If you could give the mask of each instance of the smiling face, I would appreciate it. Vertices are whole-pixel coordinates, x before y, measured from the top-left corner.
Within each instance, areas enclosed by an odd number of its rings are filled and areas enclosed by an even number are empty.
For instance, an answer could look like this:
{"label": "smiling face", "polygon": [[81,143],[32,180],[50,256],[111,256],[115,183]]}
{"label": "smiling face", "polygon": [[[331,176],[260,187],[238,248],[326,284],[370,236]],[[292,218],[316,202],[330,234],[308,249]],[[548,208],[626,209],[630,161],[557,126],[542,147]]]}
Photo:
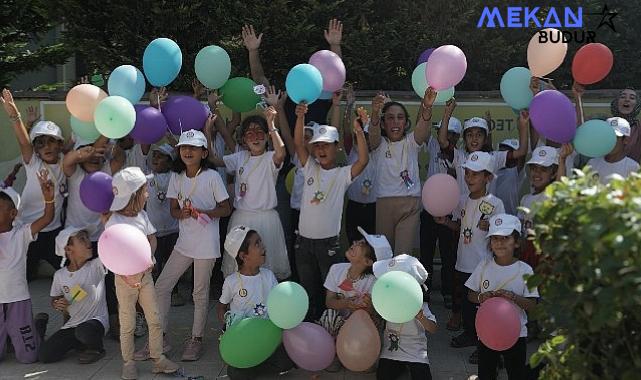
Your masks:
{"label": "smiling face", "polygon": [[504,258],[513,257],[515,251],[519,246],[517,240],[513,234],[506,236],[490,236],[490,247],[493,254],[499,258]]}
{"label": "smiling face", "polygon": [[54,164],[58,163],[59,159],[59,155],[62,149],[62,142],[52,136],[42,135],[35,138],[33,142],[33,146],[36,153],[43,161],[49,164]]}
{"label": "smiling face", "polygon": [[151,166],[153,173],[165,173],[169,171],[171,164],[171,158],[167,155],[160,152],[161,151],[154,150],[152,153]]}
{"label": "smiling face", "polygon": [[635,107],[637,103],[637,96],[635,91],[631,89],[626,89],[621,92],[617,101],[617,106],[619,111],[621,115],[627,115],[631,114]]}
{"label": "smiling face", "polygon": [[543,191],[553,180],[556,173],[556,165],[554,165],[547,167],[541,165],[533,164],[529,164],[530,176],[530,181],[536,193]]}
{"label": "smiling face", "polygon": [[362,240],[355,241],[350,247],[345,254],[348,261],[353,265],[357,265],[367,267],[371,267],[374,261],[371,257],[371,249],[365,240],[361,239]]}
{"label": "smiling face", "polygon": [[201,161],[207,157],[208,151],[202,147],[198,147],[189,145],[181,145],[179,148],[180,157],[183,162],[187,167],[200,166]]}
{"label": "smiling face", "polygon": [[250,123],[249,127],[248,127],[243,135],[243,142],[247,147],[253,155],[259,155],[265,152],[266,146],[266,133],[259,124],[255,123]]}
{"label": "smiling face", "polygon": [[468,152],[472,152],[479,151],[483,148],[487,135],[484,129],[477,127],[473,127],[465,130],[464,133],[464,139],[466,148]]}
{"label": "smiling face", "polygon": [[389,140],[393,142],[395,141],[399,141],[403,138],[405,129],[407,125],[408,120],[406,114],[404,110],[401,106],[397,105],[392,105],[387,108],[383,114],[383,126],[386,134]]}
{"label": "smiling face", "polygon": [[465,176],[464,178],[470,192],[471,193],[475,193],[485,192],[487,184],[492,180],[492,176],[489,172],[485,171],[476,172],[469,169],[465,167]]}
{"label": "smiling face", "polygon": [[266,256],[265,258],[266,252],[265,247],[259,234],[255,232],[250,232],[246,238],[248,241],[248,247],[246,251],[242,251],[238,253],[239,256],[244,266],[253,268],[262,266],[265,262]]}
{"label": "smiling face", "polygon": [[312,151],[314,156],[321,166],[322,167],[327,169],[333,167],[336,161],[337,147],[337,143],[318,142],[313,144],[312,145]]}

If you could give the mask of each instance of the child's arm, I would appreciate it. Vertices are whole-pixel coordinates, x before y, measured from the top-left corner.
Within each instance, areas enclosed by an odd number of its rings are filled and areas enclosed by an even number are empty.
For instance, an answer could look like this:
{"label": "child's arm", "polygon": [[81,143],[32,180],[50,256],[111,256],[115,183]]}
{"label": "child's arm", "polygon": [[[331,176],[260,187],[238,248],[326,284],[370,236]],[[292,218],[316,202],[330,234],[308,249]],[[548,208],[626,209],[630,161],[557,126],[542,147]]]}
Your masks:
{"label": "child's arm", "polygon": [[536,305],[536,298],[531,298],[520,296],[513,292],[506,290],[501,289],[494,292],[494,296],[502,297],[511,301],[526,312]]}
{"label": "child's arm", "polygon": [[225,314],[229,309],[229,304],[224,304],[220,302],[218,302],[216,306],[216,313],[219,321],[224,325],[225,323]]}
{"label": "child's arm", "polygon": [[309,155],[304,140],[304,131],[305,115],[307,112],[307,105],[303,103],[296,105],[296,112],[295,110],[297,116],[294,134],[294,141],[295,145],[296,153],[300,162],[301,162],[301,166],[305,167]]}
{"label": "child's arm", "polygon": [[353,311],[362,308],[362,306],[354,302],[350,299],[344,298],[339,298],[337,293],[333,292],[329,290],[326,290],[326,297],[325,301],[327,309],[343,310],[347,309]]}
{"label": "child's arm", "polygon": [[425,92],[419,111],[421,117],[419,119],[414,130],[414,137],[415,141],[419,146],[425,143],[429,137],[431,125],[432,109],[433,104],[436,97],[437,93],[432,87],[428,87]]}
{"label": "child's arm", "polygon": [[573,153],[574,149],[571,143],[566,143],[561,146],[559,154],[559,162],[557,171],[556,175],[556,179],[559,180],[566,175],[567,168],[566,167],[566,159]]}
{"label": "child's arm", "polygon": [[382,92],[380,92],[372,99],[372,112],[368,138],[369,138],[370,145],[373,150],[377,149],[381,142],[381,112],[386,99]]}
{"label": "child's arm", "polygon": [[146,235],[151,247],[151,252],[152,256],[153,256],[157,248],[157,239],[156,234],[155,234]]}
{"label": "child's arm", "polygon": [[418,314],[414,317],[422,326],[425,330],[432,334],[436,332],[437,330],[437,326],[435,322],[427,318],[423,312],[423,310],[419,310]]}
{"label": "child's arm", "polygon": [[39,120],[40,120],[40,115],[37,107],[33,106],[29,106],[27,109],[27,118],[25,126],[27,131],[30,131],[34,124]]}
{"label": "child's arm", "polygon": [[467,297],[469,301],[475,304],[480,304],[484,302],[488,299],[493,297],[496,296],[493,291],[482,292],[482,293],[469,289],[468,288],[468,293]]}
{"label": "child's arm", "polygon": [[173,218],[180,220],[185,219],[191,217],[191,210],[187,207],[181,208],[179,203],[177,199],[171,198],[170,199],[170,213]]}
{"label": "child's arm", "polygon": [[65,296],[54,296],[56,297],[51,297],[51,305],[54,309],[63,313],[67,313],[67,308],[68,310],[69,302],[63,297]]}
{"label": "child's arm", "polygon": [[93,146],[86,146],[79,149],[70,151],[71,152],[66,153],[63,159],[63,171],[66,177],[71,177],[76,169],[77,164],[88,160],[95,157],[104,157],[105,148],[96,148]]}
{"label": "child's arm", "polygon": [[242,29],[242,36],[243,42],[248,51],[250,68],[252,79],[257,83],[269,86],[269,82],[264,73],[259,54],[259,49],[262,39],[263,34],[262,33],[257,36],[252,25],[245,25]]}
{"label": "child's arm", "polygon": [[228,198],[224,201],[217,203],[216,208],[209,210],[201,210],[195,209],[199,213],[203,213],[212,218],[221,218],[229,216],[231,213],[231,206]]}
{"label": "child's arm", "polygon": [[512,151],[507,152],[507,159],[517,159],[523,157],[527,154],[528,150],[528,132],[530,123],[529,112],[525,110],[521,110],[520,115],[518,120],[519,140],[519,149]]}
{"label": "child's arm", "polygon": [[125,151],[116,144],[112,148],[112,157],[109,161],[112,176],[113,175],[122,169],[125,165],[126,157]]}
{"label": "child's arm", "polygon": [[[343,130],[347,126],[341,125],[340,121],[341,121],[340,103],[343,95],[342,90],[340,90],[333,93],[332,98],[332,107],[330,121],[330,125],[336,127],[339,133],[339,137],[342,134]],[[340,142],[339,140],[339,144],[343,144]]]}
{"label": "child's arm", "polygon": [[150,92],[149,99],[150,106],[151,106],[160,110],[160,106],[162,102],[163,102],[168,98],[168,94],[165,87],[162,87],[158,88],[154,87]]}
{"label": "child's arm", "polygon": [[213,131],[214,127],[217,117],[215,113],[210,113],[206,121],[204,129],[204,133],[206,137],[207,141],[208,149],[209,153],[207,158],[210,163],[217,167],[225,167],[224,160],[220,157],[218,157],[214,149],[213,144],[214,144],[213,137]]}
{"label": "child's arm", "polygon": [[359,125],[355,125],[353,129],[356,136],[357,142],[358,160],[352,165],[351,170],[351,178],[353,179],[357,177],[364,170],[368,163],[369,159],[368,148],[364,133],[362,127]]}
{"label": "child's arm", "polygon": [[287,93],[284,91],[279,91],[277,93],[273,85],[267,89],[267,103],[276,108],[278,119],[278,127],[280,131],[280,135],[288,153],[292,156],[295,154],[295,148],[294,141],[284,107],[287,97]]}
{"label": "child's arm", "polygon": [[54,218],[55,214],[55,195],[54,197],[55,187],[52,181],[48,177],[48,171],[42,175],[38,174],[38,178],[44,200],[45,206],[43,215],[31,224],[31,233],[34,237],[43,229],[48,225],[49,225]]}
{"label": "child's arm", "polygon": [[326,40],[330,46],[330,50],[335,53],[342,58],[341,43],[343,26],[341,21],[337,19],[331,19],[329,22],[328,29],[324,30],[324,36]]}
{"label": "child's arm", "polygon": [[277,168],[281,166],[285,158],[286,154],[284,143],[279,134],[274,122],[277,112],[273,106],[269,106],[264,113],[265,118],[266,118],[269,131],[269,135],[271,138],[273,147],[275,152],[273,156],[273,162]]}
{"label": "child's arm", "polygon": [[[353,147],[353,143],[352,130],[349,128],[352,124],[352,115],[353,109],[355,102],[355,96],[353,87],[349,84],[346,88],[346,108],[343,117],[342,127],[343,129],[343,145],[345,149],[345,153],[349,155]],[[363,128],[368,121],[361,117]],[[366,116],[367,114],[363,107],[361,108],[364,112]]]}
{"label": "child's arm", "polygon": [[582,97],[585,91],[585,87],[577,82],[574,82],[572,88],[572,92],[574,96],[576,105],[577,126],[583,125],[584,121],[584,114],[583,110]]}
{"label": "child's arm", "polygon": [[5,110],[12,124],[20,149],[23,160],[25,163],[29,163],[33,154],[33,147],[30,141],[28,132],[21,118],[21,115],[14,101],[12,94],[8,89],[3,89],[2,96],[0,99]]}
{"label": "child's arm", "polygon": [[448,132],[449,122],[455,108],[457,104],[454,98],[452,98],[446,102],[443,116],[440,127],[437,133],[437,140],[441,149],[445,150],[449,148]]}

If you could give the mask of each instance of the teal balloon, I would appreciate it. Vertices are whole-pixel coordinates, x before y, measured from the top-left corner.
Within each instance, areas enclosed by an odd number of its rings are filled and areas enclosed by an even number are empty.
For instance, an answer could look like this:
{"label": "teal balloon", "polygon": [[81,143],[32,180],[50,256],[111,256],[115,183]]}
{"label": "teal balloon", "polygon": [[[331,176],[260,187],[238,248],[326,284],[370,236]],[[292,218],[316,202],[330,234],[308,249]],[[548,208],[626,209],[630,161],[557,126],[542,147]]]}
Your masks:
{"label": "teal balloon", "polygon": [[70,118],[70,125],[74,134],[78,137],[83,140],[91,141],[95,141],[101,134],[96,128],[94,122],[85,122],[78,119],[71,115]]}
{"label": "teal balloon", "polygon": [[219,349],[222,359],[229,365],[238,368],[250,368],[259,365],[271,356],[282,342],[282,330],[272,323],[269,319],[255,318],[246,318],[232,325],[222,336],[220,340]]}
{"label": "teal balloon", "polygon": [[140,101],[145,92],[146,84],[143,74],[135,67],[131,65],[122,65],[113,70],[108,79],[108,91],[110,95],[122,96],[134,104]]}
{"label": "teal balloon", "polygon": [[372,302],[375,309],[385,320],[395,323],[404,323],[413,320],[416,315],[422,307],[423,301],[423,296],[421,288],[416,279],[407,273],[399,271],[391,271],[386,273],[377,279],[372,289]]}
{"label": "teal balloon", "polygon": [[511,108],[519,110],[528,108],[534,96],[529,87],[532,75],[529,69],[522,67],[515,67],[508,70],[503,76],[500,83],[500,92],[504,100]]}
{"label": "teal balloon", "polygon": [[200,50],[195,59],[195,72],[198,79],[204,86],[210,89],[217,89],[223,86],[229,78],[231,71],[231,61],[227,52],[223,48],[214,45],[204,47]]}
{"label": "teal balloon", "polygon": [[309,307],[309,298],[307,293],[303,287],[297,283],[288,281],[279,284],[270,291],[267,301],[267,308],[270,320],[277,326],[283,329],[291,329],[299,325],[304,319]]}
{"label": "teal balloon", "polygon": [[135,125],[136,117],[136,113],[132,104],[126,98],[119,96],[109,96],[101,101],[96,108],[94,115],[94,119],[95,125],[100,134],[106,137],[113,139],[121,138],[129,134]]}
{"label": "teal balloon", "polygon": [[[426,69],[427,61],[418,65],[414,70],[412,74],[412,86],[415,92],[421,99],[424,97],[426,89],[429,85],[426,76]],[[455,90],[456,88],[453,87],[437,92],[437,96],[434,103],[436,105],[443,105],[450,99],[454,96]]]}
{"label": "teal balloon", "polygon": [[455,89],[456,88],[452,87],[447,89],[436,92],[438,93],[434,102],[435,105],[442,105],[444,104],[453,97],[455,92]]}
{"label": "teal balloon", "polygon": [[165,86],[169,84],[176,78],[180,71],[182,64],[182,53],[179,46],[173,40],[166,38],[157,38],[150,43],[145,49],[143,57],[143,67],[144,73],[148,80],[153,86],[158,87]]}
{"label": "teal balloon", "polygon": [[600,120],[590,120],[583,123],[577,130],[573,142],[574,147],[577,152],[585,156],[592,157],[603,157],[613,150],[617,142],[617,137],[613,129],[606,121]]}
{"label": "teal balloon", "polygon": [[310,104],[317,100],[320,96],[323,89],[323,80],[320,71],[314,66],[310,64],[298,64],[290,70],[286,78],[286,88],[287,94],[292,101],[297,104],[304,102]]}
{"label": "teal balloon", "polygon": [[230,78],[219,90],[219,94],[222,98],[223,104],[236,112],[247,112],[255,109],[257,104],[261,101],[261,97],[254,92],[254,87],[256,83],[250,79],[242,77]]}

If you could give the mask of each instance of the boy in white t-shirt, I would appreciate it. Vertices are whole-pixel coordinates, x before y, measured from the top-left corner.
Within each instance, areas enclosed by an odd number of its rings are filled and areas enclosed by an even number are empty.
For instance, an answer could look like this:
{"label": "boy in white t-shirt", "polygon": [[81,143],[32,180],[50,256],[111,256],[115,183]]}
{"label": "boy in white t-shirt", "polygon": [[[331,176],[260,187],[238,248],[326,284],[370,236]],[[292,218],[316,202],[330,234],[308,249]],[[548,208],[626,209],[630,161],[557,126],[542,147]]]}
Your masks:
{"label": "boy in white t-shirt", "polygon": [[619,117],[613,117],[606,120],[614,130],[617,137],[617,141],[612,151],[603,157],[593,158],[588,161],[587,165],[591,166],[597,173],[601,183],[606,184],[610,181],[612,175],[617,174],[625,178],[634,172],[638,172],[640,167],[638,163],[625,155],[624,146],[624,139],[630,136],[631,132],[630,124],[626,119]]}

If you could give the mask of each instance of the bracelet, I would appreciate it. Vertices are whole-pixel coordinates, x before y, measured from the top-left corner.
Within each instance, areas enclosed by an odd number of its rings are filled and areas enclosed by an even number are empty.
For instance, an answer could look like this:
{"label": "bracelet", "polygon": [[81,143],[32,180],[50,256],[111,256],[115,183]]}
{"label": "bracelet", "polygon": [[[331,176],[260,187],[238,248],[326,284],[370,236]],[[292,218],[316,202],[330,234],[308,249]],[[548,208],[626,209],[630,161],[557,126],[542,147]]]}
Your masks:
{"label": "bracelet", "polygon": [[278,132],[278,129],[274,128],[270,129],[269,129],[268,133],[269,131],[269,133]]}
{"label": "bracelet", "polygon": [[47,201],[46,198],[44,203],[47,204],[53,204],[55,202],[55,198],[53,199],[49,201]]}
{"label": "bracelet", "polygon": [[477,300],[479,304],[481,303],[480,298],[481,293],[478,293],[477,296]]}
{"label": "bracelet", "polygon": [[20,121],[21,119],[21,115],[18,111],[18,113],[14,115],[10,115],[9,117],[10,121],[14,122],[15,123]]}

